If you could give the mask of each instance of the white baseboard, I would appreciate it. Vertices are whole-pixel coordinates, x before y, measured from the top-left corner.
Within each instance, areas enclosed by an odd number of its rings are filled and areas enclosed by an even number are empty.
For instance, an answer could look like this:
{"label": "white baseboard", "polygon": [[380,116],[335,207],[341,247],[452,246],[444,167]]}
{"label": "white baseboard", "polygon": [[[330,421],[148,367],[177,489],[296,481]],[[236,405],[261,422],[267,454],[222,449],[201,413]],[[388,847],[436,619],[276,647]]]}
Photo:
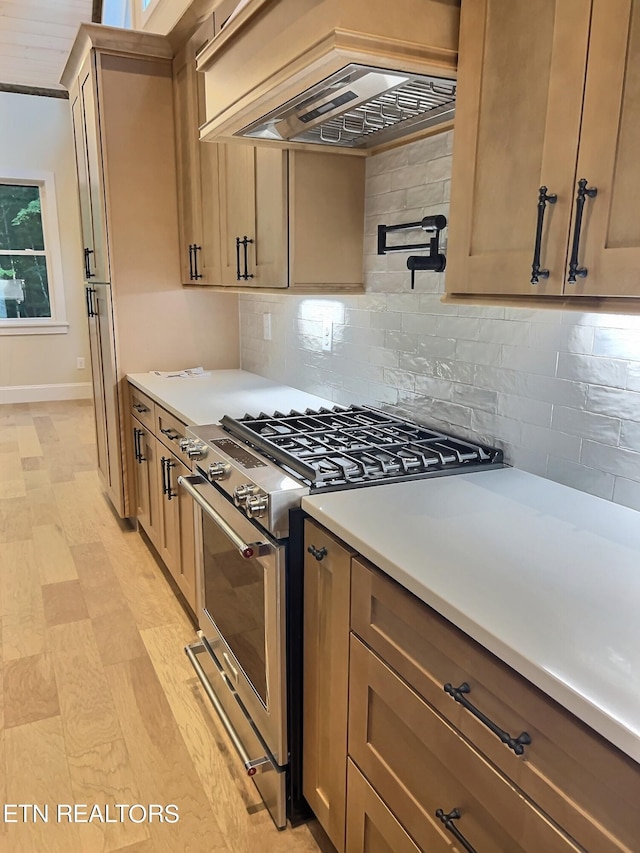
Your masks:
{"label": "white baseboard", "polygon": [[90,382],[85,383],[73,383],[19,386],[0,386],[0,404],[9,403],[21,403],[92,398],[92,386]]}

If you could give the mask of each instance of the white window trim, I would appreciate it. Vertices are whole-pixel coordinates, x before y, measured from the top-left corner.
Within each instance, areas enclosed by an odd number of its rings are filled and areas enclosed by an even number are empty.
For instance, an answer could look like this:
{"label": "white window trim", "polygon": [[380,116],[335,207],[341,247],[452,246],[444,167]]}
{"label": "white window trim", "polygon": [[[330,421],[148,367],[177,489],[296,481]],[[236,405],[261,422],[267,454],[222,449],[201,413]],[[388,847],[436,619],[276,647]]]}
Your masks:
{"label": "white window trim", "polygon": [[136,30],[144,27],[162,0],[151,0],[144,9],[144,0],[133,0],[134,4],[134,21]]}
{"label": "white window trim", "polygon": [[63,272],[54,176],[53,172],[22,170],[9,170],[3,169],[0,173],[0,183],[22,185],[37,185],[40,190],[42,225],[47,264],[49,295],[52,318],[32,318],[0,319],[0,336],[10,335],[63,334],[68,332],[69,325],[66,315]]}

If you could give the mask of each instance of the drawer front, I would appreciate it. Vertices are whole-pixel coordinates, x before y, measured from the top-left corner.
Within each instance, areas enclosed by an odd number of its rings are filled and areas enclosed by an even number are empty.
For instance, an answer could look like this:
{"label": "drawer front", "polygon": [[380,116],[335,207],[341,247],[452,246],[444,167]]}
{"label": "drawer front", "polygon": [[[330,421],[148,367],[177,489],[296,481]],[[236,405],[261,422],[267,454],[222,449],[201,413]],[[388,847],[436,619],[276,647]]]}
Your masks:
{"label": "drawer front", "polygon": [[[414,688],[588,851],[635,851],[640,833],[640,812],[634,804],[640,786],[640,767],[498,659],[390,578],[359,559],[352,562],[352,596],[351,625],[353,630]],[[443,690],[445,683],[457,688],[465,682],[471,687],[465,698],[503,730],[515,737],[526,731],[532,740],[518,756],[484,724]]]}
{"label": "drawer front", "polygon": [[454,841],[454,836],[437,817],[438,810],[448,816],[457,809],[460,817],[450,822],[474,850],[510,853],[566,853],[579,849],[524,797],[396,674],[352,634],[350,660],[349,755],[408,833],[422,850],[437,851],[461,848]]}
{"label": "drawer front", "polygon": [[348,792],[347,811],[346,853],[420,853],[420,849],[409,836],[353,763],[349,760],[348,765],[347,788]]}
{"label": "drawer front", "polygon": [[192,466],[192,462],[186,453],[180,449],[180,441],[186,438],[186,425],[172,414],[156,404],[155,411],[155,433],[157,438],[168,448],[191,470]]}
{"label": "drawer front", "polygon": [[130,409],[131,414],[142,424],[152,431],[155,429],[155,404],[153,400],[142,392],[132,385],[129,385]]}

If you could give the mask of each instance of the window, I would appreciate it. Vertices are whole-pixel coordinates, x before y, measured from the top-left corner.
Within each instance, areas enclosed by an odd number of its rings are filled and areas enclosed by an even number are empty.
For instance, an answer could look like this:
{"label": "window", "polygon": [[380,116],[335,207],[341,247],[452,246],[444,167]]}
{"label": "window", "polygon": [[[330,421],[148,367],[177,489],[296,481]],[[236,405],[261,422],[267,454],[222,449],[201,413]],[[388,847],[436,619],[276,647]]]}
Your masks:
{"label": "window", "polygon": [[0,334],[18,334],[62,332],[66,331],[57,219],[52,175],[45,175],[18,177],[0,175]]}

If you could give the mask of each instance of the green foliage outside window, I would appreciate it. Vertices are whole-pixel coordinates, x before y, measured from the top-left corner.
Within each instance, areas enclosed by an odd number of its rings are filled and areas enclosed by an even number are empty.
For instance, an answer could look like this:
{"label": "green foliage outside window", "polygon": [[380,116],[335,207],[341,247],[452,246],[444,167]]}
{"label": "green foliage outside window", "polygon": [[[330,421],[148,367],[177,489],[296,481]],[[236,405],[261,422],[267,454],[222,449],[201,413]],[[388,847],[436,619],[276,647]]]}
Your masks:
{"label": "green foliage outside window", "polygon": [[0,318],[51,318],[51,310],[41,211],[40,189],[37,185],[0,184]]}

